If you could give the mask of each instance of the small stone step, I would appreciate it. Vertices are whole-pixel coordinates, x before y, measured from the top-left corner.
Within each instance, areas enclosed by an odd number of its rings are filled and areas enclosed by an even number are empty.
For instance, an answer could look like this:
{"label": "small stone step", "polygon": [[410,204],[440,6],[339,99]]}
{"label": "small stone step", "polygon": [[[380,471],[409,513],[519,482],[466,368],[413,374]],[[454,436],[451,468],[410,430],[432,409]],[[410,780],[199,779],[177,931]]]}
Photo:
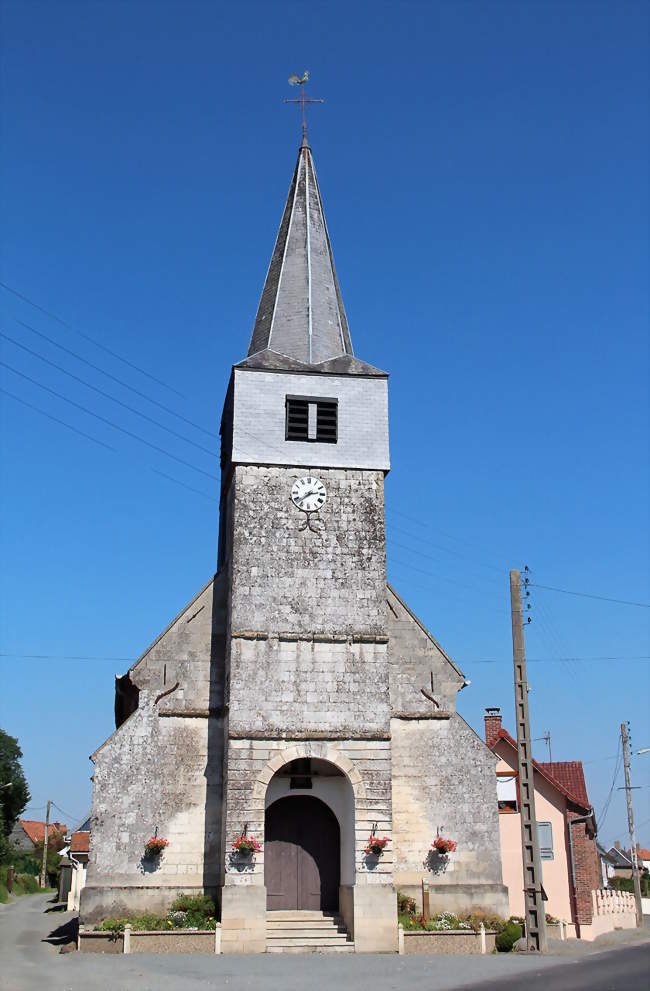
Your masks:
{"label": "small stone step", "polygon": [[348,942],[343,944],[330,946],[328,945],[315,944],[295,946],[273,945],[267,945],[267,953],[286,953],[290,954],[309,953],[347,953],[354,952],[354,942]]}
{"label": "small stone step", "polygon": [[295,922],[307,922],[311,919],[316,919],[322,921],[324,919],[340,919],[342,915],[338,912],[297,911],[293,909],[279,909],[274,912],[267,912],[266,915],[267,922],[282,922],[286,921]]}
{"label": "small stone step", "polygon": [[267,941],[274,944],[286,942],[294,942],[298,940],[307,943],[325,943],[330,944],[343,942],[347,942],[348,938],[345,932],[340,933],[336,931],[330,933],[318,934],[293,929],[280,932],[267,932]]}
{"label": "small stone step", "polygon": [[312,931],[322,931],[326,932],[333,931],[346,931],[345,925],[341,922],[333,920],[320,920],[296,921],[292,920],[276,921],[267,921],[267,932],[284,930],[290,928]]}

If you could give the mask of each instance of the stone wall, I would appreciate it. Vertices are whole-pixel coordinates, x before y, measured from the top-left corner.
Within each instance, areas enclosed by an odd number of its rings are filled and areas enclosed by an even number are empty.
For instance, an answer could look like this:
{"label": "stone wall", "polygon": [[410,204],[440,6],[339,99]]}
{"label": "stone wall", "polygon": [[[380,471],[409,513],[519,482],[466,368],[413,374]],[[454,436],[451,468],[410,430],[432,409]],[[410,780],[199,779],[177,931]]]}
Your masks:
{"label": "stone wall", "polygon": [[415,715],[419,713],[431,714],[434,710],[434,705],[421,694],[422,687],[432,694],[443,711],[454,712],[456,707],[456,695],[465,683],[464,676],[440,646],[399,597],[395,590],[389,585],[387,591],[390,674],[390,694],[393,714],[400,713]]}
{"label": "stone wall", "polygon": [[[94,754],[94,783],[87,882],[81,897],[82,921],[146,910],[165,911],[177,893],[203,890],[216,895],[221,877],[221,820],[224,725],[223,698],[224,666],[223,587],[212,580],[189,604],[130,671],[129,677],[139,690],[139,707]],[[144,858],[144,843],[156,831],[170,842],[160,858]]]}
{"label": "stone wall", "polygon": [[[383,472],[334,469],[237,466],[234,472],[234,544],[232,552],[232,603],[231,622],[233,631],[297,632],[344,634],[385,634],[386,618],[384,485]],[[306,517],[291,501],[290,494],[294,480],[312,473],[324,483],[328,497],[320,512],[311,517],[317,532],[305,527]]]}
{"label": "stone wall", "polygon": [[[420,901],[420,886],[423,879],[429,882],[431,911],[467,911],[478,907],[508,915],[507,891],[502,881],[496,785],[493,756],[460,716],[455,714],[448,720],[392,720],[393,815],[395,843],[395,886]],[[443,858],[431,852],[431,844],[438,833],[457,842],[458,850]]]}

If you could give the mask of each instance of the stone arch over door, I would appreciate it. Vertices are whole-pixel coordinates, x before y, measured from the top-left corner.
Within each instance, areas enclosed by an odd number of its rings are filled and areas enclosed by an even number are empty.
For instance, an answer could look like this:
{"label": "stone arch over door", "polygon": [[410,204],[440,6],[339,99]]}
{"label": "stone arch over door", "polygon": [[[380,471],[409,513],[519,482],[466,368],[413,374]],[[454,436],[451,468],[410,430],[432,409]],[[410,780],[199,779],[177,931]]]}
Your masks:
{"label": "stone arch over door", "polygon": [[253,790],[253,799],[256,806],[264,807],[264,801],[267,787],[274,774],[291,761],[304,758],[316,758],[327,761],[339,769],[347,778],[353,791],[356,811],[360,801],[365,801],[366,795],[364,784],[359,772],[352,762],[343,751],[329,744],[322,745],[311,743],[295,743],[278,751],[277,754],[267,762],[263,769],[257,775]]}

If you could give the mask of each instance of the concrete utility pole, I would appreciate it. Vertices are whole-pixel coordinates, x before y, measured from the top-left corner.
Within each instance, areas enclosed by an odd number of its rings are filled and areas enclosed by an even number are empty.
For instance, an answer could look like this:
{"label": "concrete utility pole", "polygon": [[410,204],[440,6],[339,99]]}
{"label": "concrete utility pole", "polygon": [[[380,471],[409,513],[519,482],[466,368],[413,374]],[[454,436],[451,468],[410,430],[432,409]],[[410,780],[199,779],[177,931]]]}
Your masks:
{"label": "concrete utility pole", "polygon": [[626,724],[621,723],[621,736],[622,740],[626,795],[627,803],[628,825],[633,869],[634,889],[636,908],[636,924],[640,929],[643,925],[642,900],[639,869],[635,835],[630,768],[627,731]]}
{"label": "concrete utility pole", "polygon": [[545,910],[542,897],[541,866],[535,811],[534,774],[532,759],[524,633],[524,624],[521,587],[521,572],[513,568],[510,572],[510,585],[514,671],[515,707],[517,733],[519,786],[526,929],[527,951],[546,952],[546,931]]}
{"label": "concrete utility pole", "polygon": [[48,834],[50,811],[50,799],[47,803],[46,817],[44,839],[40,885],[41,889],[45,887],[46,875],[47,851],[48,847]]}

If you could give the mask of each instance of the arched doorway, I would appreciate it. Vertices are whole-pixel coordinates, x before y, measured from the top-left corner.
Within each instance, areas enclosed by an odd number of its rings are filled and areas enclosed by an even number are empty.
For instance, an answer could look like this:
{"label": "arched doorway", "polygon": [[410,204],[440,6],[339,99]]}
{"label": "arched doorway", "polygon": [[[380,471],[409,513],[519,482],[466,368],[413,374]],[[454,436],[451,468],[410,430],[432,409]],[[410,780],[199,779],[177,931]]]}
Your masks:
{"label": "arched doorway", "polygon": [[337,818],[328,806],[317,798],[305,796],[289,796],[273,802],[266,810],[264,859],[268,909],[337,911],[339,907],[340,861],[340,831]]}

